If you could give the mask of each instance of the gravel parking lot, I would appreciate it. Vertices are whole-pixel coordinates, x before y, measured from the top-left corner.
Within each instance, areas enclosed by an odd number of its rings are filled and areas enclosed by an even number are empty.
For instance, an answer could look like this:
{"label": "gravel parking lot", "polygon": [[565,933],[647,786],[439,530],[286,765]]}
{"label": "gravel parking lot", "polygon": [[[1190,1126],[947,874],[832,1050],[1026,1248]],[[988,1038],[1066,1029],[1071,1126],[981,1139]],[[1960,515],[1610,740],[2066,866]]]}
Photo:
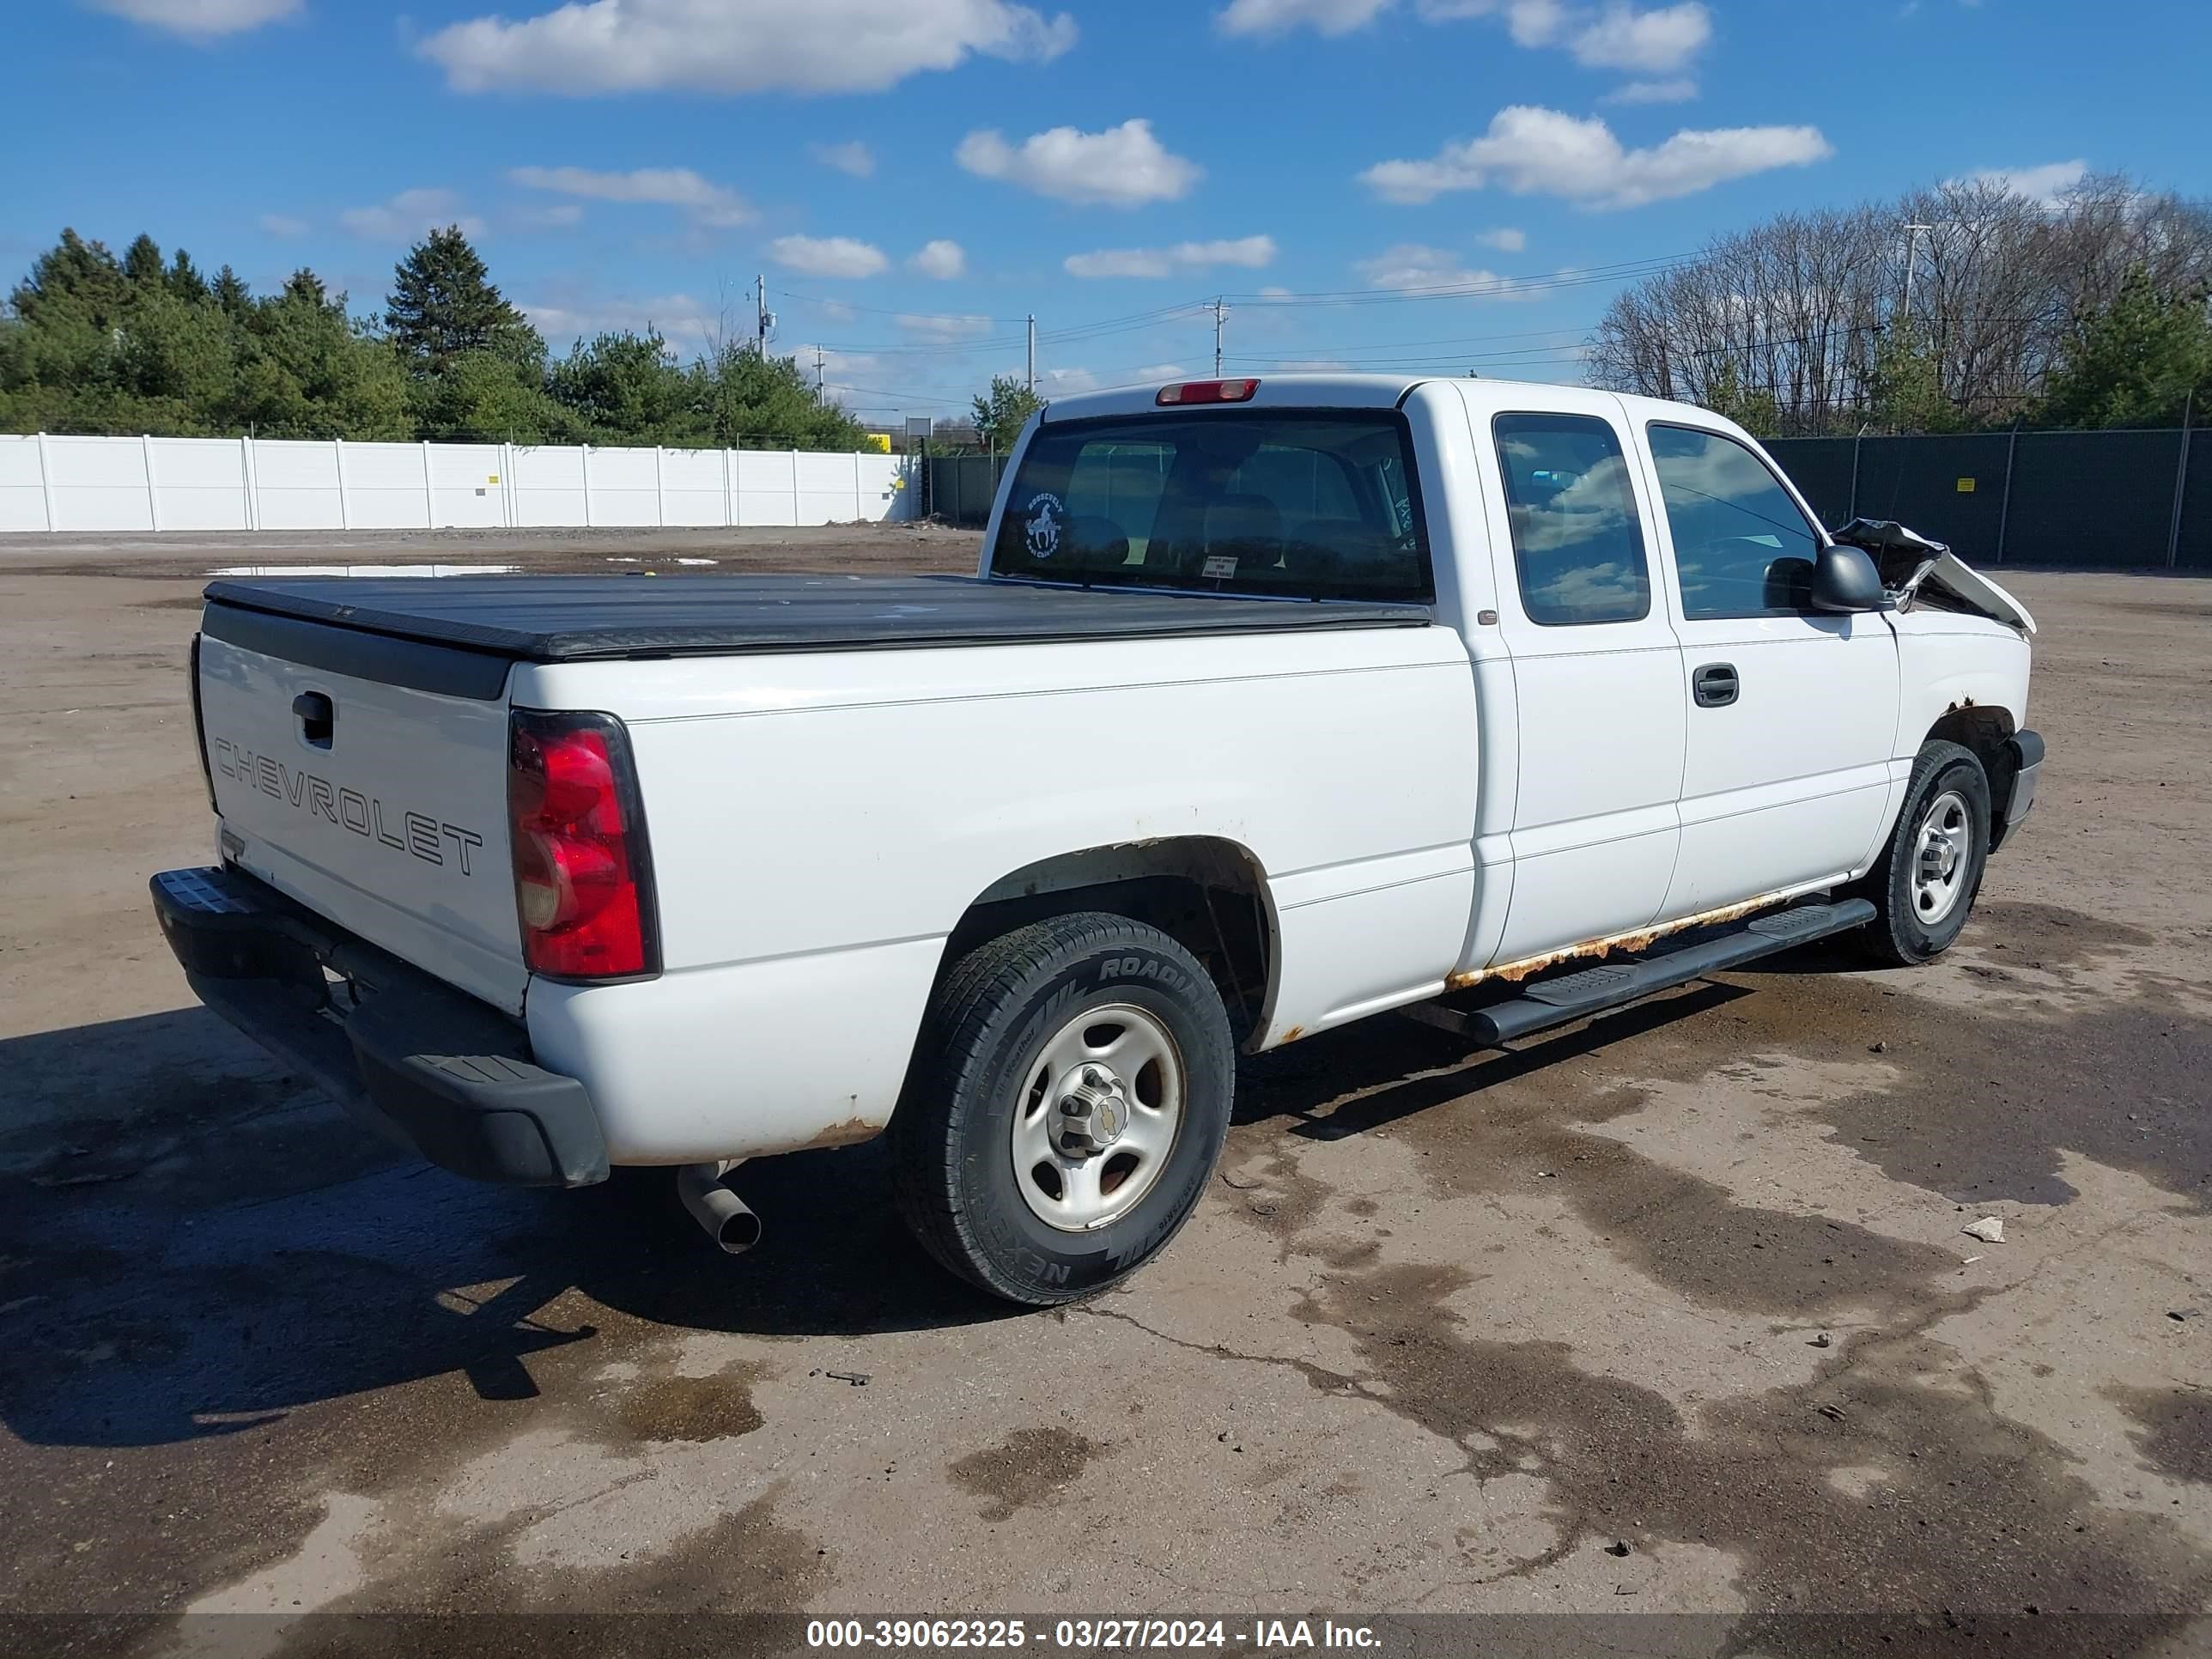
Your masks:
{"label": "gravel parking lot", "polygon": [[[970,568],[972,535],[895,526],[867,530],[0,540],[0,1614],[75,1614],[10,1639],[96,1650],[273,1651],[335,1639],[318,1611],[1356,1615],[1413,1612],[1543,1615],[1485,1628],[1495,1651],[1637,1653],[2212,1652],[2212,581],[2008,573],[2041,621],[2033,713],[2051,753],[2036,816],[1993,868],[1962,944],[1932,966],[1875,974],[1820,946],[1495,1054],[1389,1017],[1247,1063],[1237,1127],[1209,1199],[1171,1251],[1121,1291],[1066,1311],[1024,1315],[972,1297],[919,1258],[892,1218],[878,1146],[754,1164],[736,1182],[766,1222],[763,1246],[734,1261],[628,1185],[566,1196],[483,1189],[395,1156],[193,1002],[149,918],[146,875],[212,855],[181,671],[201,580],[216,565],[445,562],[564,568]],[[615,1650],[623,1625],[564,1625],[557,1650]],[[1994,1214],[2002,1244],[1961,1233]]]}

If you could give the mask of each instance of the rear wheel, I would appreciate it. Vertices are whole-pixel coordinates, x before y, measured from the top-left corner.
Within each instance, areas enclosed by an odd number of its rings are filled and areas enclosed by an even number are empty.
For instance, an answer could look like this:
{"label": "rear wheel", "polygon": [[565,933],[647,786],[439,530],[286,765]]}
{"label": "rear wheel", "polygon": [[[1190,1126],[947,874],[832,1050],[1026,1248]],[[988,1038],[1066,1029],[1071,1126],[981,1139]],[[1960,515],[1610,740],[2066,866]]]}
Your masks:
{"label": "rear wheel", "polygon": [[1880,860],[1856,890],[1876,904],[1879,915],[1859,935],[1865,947],[1876,959],[1896,966],[1929,961],[1949,947],[1963,928],[1979,889],[1988,851],[1991,801],[1985,770],[1973,752],[1950,742],[1932,741],[1917,756],[1899,817]]}
{"label": "rear wheel", "polygon": [[1037,1306],[1064,1303],[1096,1292],[1132,1272],[1164,1246],[1196,1206],[1225,1137],[1234,1086],[1234,1043],[1225,1008],[1206,971],[1180,945],[1159,930],[1106,913],[1049,918],[984,943],[954,965],[939,986],[904,1093],[890,1126],[899,1209],[921,1243],[946,1268],[995,1295]]}

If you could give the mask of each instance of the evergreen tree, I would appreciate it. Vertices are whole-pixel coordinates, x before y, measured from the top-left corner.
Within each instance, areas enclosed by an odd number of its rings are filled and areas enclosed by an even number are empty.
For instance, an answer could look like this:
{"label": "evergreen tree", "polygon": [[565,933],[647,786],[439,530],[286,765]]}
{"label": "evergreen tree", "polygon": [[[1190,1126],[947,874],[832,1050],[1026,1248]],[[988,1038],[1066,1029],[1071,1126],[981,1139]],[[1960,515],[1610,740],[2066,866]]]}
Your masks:
{"label": "evergreen tree", "polygon": [[468,354],[488,353],[533,376],[542,372],[544,346],[534,330],[489,280],[487,266],[458,226],[434,230],[398,264],[384,319],[387,338],[411,374],[436,376]]}
{"label": "evergreen tree", "polygon": [[250,289],[236,275],[231,266],[226,264],[219,270],[211,289],[212,297],[222,309],[234,319],[243,318],[251,304]]}
{"label": "evergreen tree", "polygon": [[1043,401],[1022,380],[1012,375],[998,375],[992,378],[988,392],[973,398],[972,419],[980,437],[987,447],[1000,450],[1008,450],[1030,415],[1043,406]]}
{"label": "evergreen tree", "polygon": [[1957,429],[1961,422],[1959,410],[1942,388],[1938,356],[1923,343],[1910,322],[1893,325],[1878,345],[1868,386],[1869,413],[1875,423],[1899,433],[1937,433]]}
{"label": "evergreen tree", "polygon": [[2160,293],[2140,267],[2130,270],[2110,305],[2078,323],[2046,393],[2042,418],[2053,425],[2105,428],[2179,424],[2193,392],[2198,419],[2212,402],[2212,318],[2203,294]]}
{"label": "evergreen tree", "polygon": [[128,246],[124,259],[124,272],[133,287],[143,289],[164,283],[167,273],[163,258],[159,246],[149,234],[142,233]]}
{"label": "evergreen tree", "polygon": [[548,377],[549,394],[590,428],[599,442],[702,443],[711,424],[701,386],[672,361],[659,331],[650,327],[645,333],[602,333],[587,343],[578,340],[568,356],[553,365]]}
{"label": "evergreen tree", "polygon": [[179,247],[174,254],[167,277],[167,284],[171,293],[179,299],[190,301],[204,301],[210,297],[210,288],[185,250]]}

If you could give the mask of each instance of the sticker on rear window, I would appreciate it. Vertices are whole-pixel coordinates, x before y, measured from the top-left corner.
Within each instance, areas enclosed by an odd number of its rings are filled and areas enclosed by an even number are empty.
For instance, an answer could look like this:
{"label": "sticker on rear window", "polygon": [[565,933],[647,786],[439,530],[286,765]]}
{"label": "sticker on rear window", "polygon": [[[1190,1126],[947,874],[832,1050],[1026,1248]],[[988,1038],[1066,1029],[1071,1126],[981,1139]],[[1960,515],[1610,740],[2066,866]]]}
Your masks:
{"label": "sticker on rear window", "polygon": [[1060,533],[1060,520],[1064,509],[1059,499],[1050,493],[1041,493],[1032,498],[1028,505],[1029,516],[1026,526],[1026,544],[1030,555],[1040,559],[1049,558],[1058,549]]}
{"label": "sticker on rear window", "polygon": [[1234,556],[1210,556],[1204,560],[1201,570],[1202,577],[1207,579],[1229,579],[1235,574],[1239,559]]}

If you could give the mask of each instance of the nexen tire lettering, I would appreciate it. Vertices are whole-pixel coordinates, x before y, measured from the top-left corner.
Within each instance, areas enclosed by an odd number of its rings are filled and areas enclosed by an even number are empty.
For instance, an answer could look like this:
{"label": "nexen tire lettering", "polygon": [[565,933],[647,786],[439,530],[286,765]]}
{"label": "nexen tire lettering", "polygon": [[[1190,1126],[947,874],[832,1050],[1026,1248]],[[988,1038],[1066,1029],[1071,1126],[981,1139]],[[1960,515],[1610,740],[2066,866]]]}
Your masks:
{"label": "nexen tire lettering", "polygon": [[284,763],[219,737],[209,740],[210,754],[217,772],[292,806],[295,810],[427,863],[444,867],[449,860],[442,843],[450,843],[453,861],[465,878],[472,874],[472,854],[484,845],[483,836],[467,828],[416,811],[402,811],[392,820],[381,799],[304,770],[295,771]]}

